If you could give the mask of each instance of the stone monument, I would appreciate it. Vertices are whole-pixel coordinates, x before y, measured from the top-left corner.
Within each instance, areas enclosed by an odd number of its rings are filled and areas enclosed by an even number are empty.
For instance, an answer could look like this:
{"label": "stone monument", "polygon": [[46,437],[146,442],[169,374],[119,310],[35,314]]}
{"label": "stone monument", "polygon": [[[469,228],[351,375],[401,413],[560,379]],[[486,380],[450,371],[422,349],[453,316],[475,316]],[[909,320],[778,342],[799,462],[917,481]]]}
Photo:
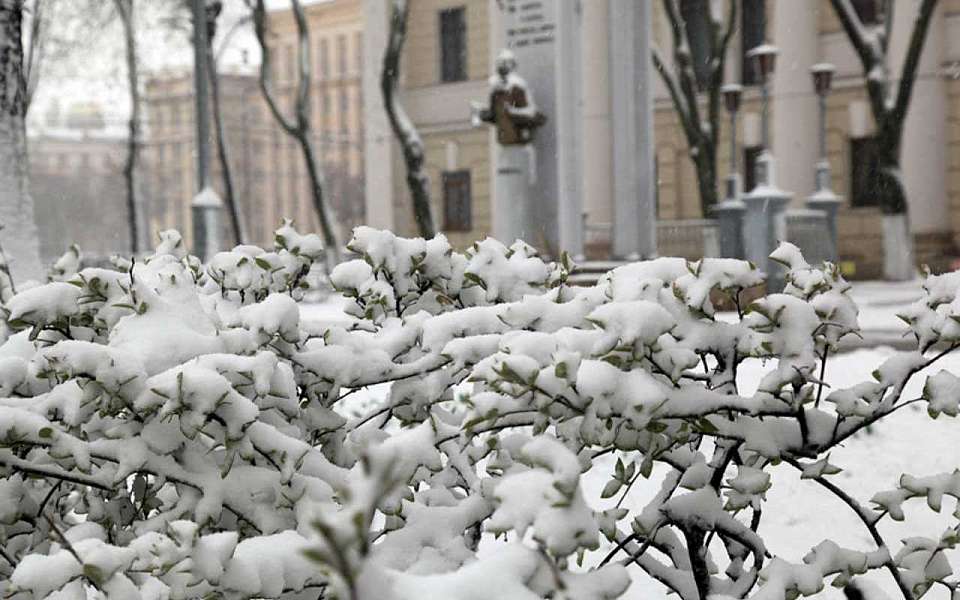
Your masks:
{"label": "stone monument", "polygon": [[496,61],[496,74],[490,78],[489,102],[486,106],[474,105],[473,115],[475,126],[485,122],[495,127],[498,151],[494,193],[493,222],[494,235],[504,243],[510,245],[516,239],[534,241],[536,219],[530,199],[530,187],[535,181],[535,155],[532,144],[537,130],[546,123],[546,117],[538,110],[527,84],[517,73],[517,60],[510,50],[502,50]]}
{"label": "stone monument", "polygon": [[[538,109],[548,117],[529,144],[531,149],[524,154],[530,171],[536,182],[528,188],[524,239],[548,255],[555,257],[565,251],[575,258],[583,254],[582,152],[581,49],[581,13],[579,0],[497,0],[493,10],[493,48],[508,48],[519,65],[527,86],[527,97],[536,97]],[[516,147],[498,143],[493,146],[497,156],[495,178],[501,179],[501,166],[512,164],[503,154],[521,154]],[[510,199],[497,198],[494,202],[494,224],[505,220],[497,216],[497,209]],[[494,235],[501,237],[495,225]]]}

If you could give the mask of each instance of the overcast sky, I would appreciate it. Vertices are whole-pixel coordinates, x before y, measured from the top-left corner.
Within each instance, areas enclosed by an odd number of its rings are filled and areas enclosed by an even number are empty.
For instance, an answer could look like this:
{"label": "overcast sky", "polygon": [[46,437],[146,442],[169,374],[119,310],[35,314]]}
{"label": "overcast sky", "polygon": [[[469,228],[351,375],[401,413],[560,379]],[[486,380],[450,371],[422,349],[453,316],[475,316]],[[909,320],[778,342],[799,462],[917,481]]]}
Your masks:
{"label": "overcast sky", "polygon": [[[102,105],[107,122],[122,132],[129,110],[122,29],[116,19],[97,31],[85,30],[69,16],[52,25],[60,36],[69,39],[77,39],[80,43],[61,56],[51,57],[44,62],[42,73],[29,115],[29,121],[34,128],[41,122],[53,102],[58,102],[63,114],[75,103],[97,102]],[[157,10],[158,3],[153,0],[141,1],[137,4],[140,10],[137,27],[138,49],[141,61],[141,74],[145,76],[167,69],[192,69],[193,60],[188,21],[181,20],[178,27],[165,26],[161,20],[170,13]],[[259,64],[259,49],[251,27],[248,22],[233,35],[221,56],[221,68],[232,69],[242,68],[245,59],[249,68]],[[219,21],[215,49],[220,47],[227,32],[249,13],[243,0],[224,0],[224,12]],[[289,7],[290,0],[268,0],[268,7],[273,10]],[[302,0],[303,5],[329,0]],[[57,0],[68,3],[72,0]]]}

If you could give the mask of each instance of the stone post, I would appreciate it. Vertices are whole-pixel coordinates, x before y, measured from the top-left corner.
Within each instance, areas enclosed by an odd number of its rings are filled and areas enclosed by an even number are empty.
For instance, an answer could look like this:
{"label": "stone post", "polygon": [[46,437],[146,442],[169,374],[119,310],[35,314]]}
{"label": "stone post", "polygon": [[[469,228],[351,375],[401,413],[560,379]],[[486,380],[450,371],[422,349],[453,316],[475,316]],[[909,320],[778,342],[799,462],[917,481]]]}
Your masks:
{"label": "stone post", "polygon": [[769,258],[770,253],[774,250],[779,242],[786,239],[786,207],[790,203],[792,195],[770,186],[759,185],[743,197],[746,208],[743,230],[745,257],[760,268],[767,276],[767,292],[778,292],[782,290],[784,283],[782,266]]}
{"label": "stone post", "polygon": [[531,207],[529,190],[530,172],[530,153],[525,146],[498,146],[494,195],[493,218],[493,236],[508,246],[518,239],[534,243],[535,229],[532,225]]}
{"label": "stone post", "polygon": [[713,208],[713,215],[718,224],[719,234],[720,255],[725,258],[744,258],[743,227],[746,205],[740,198],[732,197],[717,203]]}

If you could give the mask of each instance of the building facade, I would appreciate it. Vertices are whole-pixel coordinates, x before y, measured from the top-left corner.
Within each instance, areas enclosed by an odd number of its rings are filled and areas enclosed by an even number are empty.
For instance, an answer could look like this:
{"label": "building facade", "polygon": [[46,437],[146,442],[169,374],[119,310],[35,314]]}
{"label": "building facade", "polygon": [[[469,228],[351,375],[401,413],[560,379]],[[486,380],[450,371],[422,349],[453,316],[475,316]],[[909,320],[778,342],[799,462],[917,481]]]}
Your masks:
{"label": "building facade", "polygon": [[[363,220],[363,124],[361,119],[362,23],[359,0],[334,0],[305,6],[309,36],[311,142],[325,178],[325,192],[344,237]],[[273,233],[283,218],[293,219],[300,230],[317,231],[318,222],[300,145],[280,127],[260,91],[258,66],[219,74],[223,121],[235,193],[250,243],[268,246],[273,244]],[[144,153],[147,173],[145,201],[151,235],[162,229],[178,228],[192,248],[192,217],[189,206],[196,192],[195,154],[196,134],[192,71],[157,73],[147,81],[145,96],[147,131]],[[273,83],[281,109],[292,120],[299,68],[297,52],[298,34],[290,9],[270,12],[268,16]],[[215,145],[211,139],[211,183],[223,198],[222,166]],[[225,228],[222,239],[232,243],[227,214],[222,215]]]}
{"label": "building facade", "polygon": [[[839,214],[839,257],[848,273],[856,277],[879,277],[882,258],[882,217],[870,185],[873,120],[866,97],[862,67],[827,0],[743,0],[735,34],[726,57],[725,83],[743,83],[744,91],[737,135],[737,165],[747,189],[753,182],[752,169],[760,149],[759,79],[745,55],[750,48],[767,41],[779,47],[778,67],[771,83],[771,140],[778,167],[778,186],[794,194],[791,206],[799,209],[815,187],[814,166],[818,158],[817,102],[808,68],[823,61],[836,65],[833,90],[827,101],[827,151],[833,174],[833,187],[844,202]],[[402,100],[425,141],[435,220],[457,246],[491,234],[493,134],[471,126],[470,100],[484,100],[493,58],[504,43],[498,22],[505,2],[494,0],[411,0],[402,76]],[[960,236],[960,93],[960,0],[940,1],[926,41],[905,130],[901,164],[910,202],[910,220],[920,262],[939,264],[955,253]],[[619,51],[611,34],[616,0],[580,0],[579,19],[581,40],[579,101],[582,126],[579,173],[581,179],[585,254],[596,259],[610,256],[614,221],[614,139],[618,126],[611,72]],[[379,98],[379,62],[387,30],[389,3],[382,0],[364,0],[366,43],[371,65],[365,77],[366,102],[367,222],[408,234],[416,233],[404,180],[404,167]],[[689,149],[669,95],[657,73],[650,71],[654,108],[657,213],[661,235],[703,218]],[[897,2],[889,53],[894,79],[899,72],[918,1]],[[659,2],[652,3],[652,38],[669,57],[671,28]],[[728,172],[730,130],[725,114],[721,116],[718,155],[718,189]],[[852,3],[868,26],[881,20],[881,1],[857,0]],[[706,0],[679,0],[681,11],[694,23],[715,4]]]}
{"label": "building facade", "polygon": [[[832,91],[827,100],[826,144],[835,192],[843,197],[838,220],[838,255],[847,275],[859,278],[876,278],[882,276],[882,217],[871,177],[874,124],[866,93],[862,67],[828,0],[797,2],[786,0],[744,0],[741,21],[726,58],[726,81],[744,84],[743,105],[738,125],[737,163],[747,190],[753,181],[752,167],[761,147],[759,83],[744,55],[755,44],[766,40],[779,48],[779,54],[771,88],[771,143],[777,163],[777,186],[794,194],[791,207],[799,208],[815,188],[814,165],[818,159],[817,100],[809,70],[816,63],[830,63],[836,67]],[[960,242],[960,88],[956,69],[960,59],[960,2],[953,0],[940,1],[931,22],[909,108],[901,155],[901,169],[909,200],[909,216],[919,262],[946,269]],[[661,220],[701,218],[695,174],[684,135],[665,87],[656,80],[655,134],[658,177],[658,207]],[[892,86],[897,83],[918,2],[897,2],[889,53]],[[855,0],[852,4],[867,27],[877,27],[882,20],[881,1]],[[727,175],[729,160],[729,128],[725,119],[721,124],[718,164],[721,179]],[[654,36],[666,51],[670,38],[669,22],[656,2]],[[696,0],[680,2],[695,11],[708,3]]]}

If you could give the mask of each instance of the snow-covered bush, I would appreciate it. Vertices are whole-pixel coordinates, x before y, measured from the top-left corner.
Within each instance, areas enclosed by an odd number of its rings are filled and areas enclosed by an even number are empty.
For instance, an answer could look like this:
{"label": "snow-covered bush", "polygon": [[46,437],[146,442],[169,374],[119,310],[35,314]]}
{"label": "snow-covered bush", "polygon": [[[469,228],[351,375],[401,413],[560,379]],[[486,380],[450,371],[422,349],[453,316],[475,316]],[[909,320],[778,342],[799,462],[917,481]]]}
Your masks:
{"label": "snow-covered bush", "polygon": [[[762,275],[746,261],[661,258],[617,268],[588,289],[566,285],[567,266],[544,263],[529,246],[485,240],[461,255],[440,236],[428,242],[359,227],[349,247],[361,258],[337,266],[329,279],[350,300],[348,324],[327,326],[302,320],[297,302],[310,266],[323,252],[316,236],[300,236],[288,225],[279,231],[273,252],[245,245],[218,255],[205,267],[184,252],[178,234],[167,231],[151,259],[76,272],[66,258],[47,284],[21,292],[4,304],[8,334],[0,350],[0,586],[8,598],[261,598],[304,597],[348,600],[605,599],[620,597],[634,580],[651,577],[685,600],[719,597],[781,599],[816,593],[828,581],[841,586],[870,569],[885,569],[909,600],[937,584],[957,589],[946,554],[959,541],[956,523],[938,538],[911,537],[895,554],[876,530],[879,519],[904,519],[903,504],[922,497],[938,511],[944,494],[960,498],[960,475],[904,476],[896,490],[881,491],[864,507],[831,478],[830,450],[870,425],[913,403],[925,403],[932,417],[959,412],[960,379],[946,371],[928,378],[922,398],[903,398],[906,381],[960,343],[960,273],[927,277],[925,298],[903,314],[919,348],[878,365],[874,380],[832,391],[821,382],[824,365],[843,336],[857,333],[857,311],[835,266],[810,267],[793,246],[783,245],[773,256],[789,266],[786,290],[742,306],[740,292],[762,282]],[[835,494],[848,505],[877,543],[873,552],[852,551],[826,539],[796,565],[770,554],[759,527],[773,469],[791,469]],[[750,396],[738,391],[737,366],[759,357],[775,366]],[[606,453],[618,457],[608,483],[596,497],[582,485],[583,474]],[[641,511],[620,508],[624,497],[645,484],[660,489]],[[738,309],[736,319],[718,319],[710,297],[720,291]],[[378,403],[354,403],[370,387],[385,392]]]}

